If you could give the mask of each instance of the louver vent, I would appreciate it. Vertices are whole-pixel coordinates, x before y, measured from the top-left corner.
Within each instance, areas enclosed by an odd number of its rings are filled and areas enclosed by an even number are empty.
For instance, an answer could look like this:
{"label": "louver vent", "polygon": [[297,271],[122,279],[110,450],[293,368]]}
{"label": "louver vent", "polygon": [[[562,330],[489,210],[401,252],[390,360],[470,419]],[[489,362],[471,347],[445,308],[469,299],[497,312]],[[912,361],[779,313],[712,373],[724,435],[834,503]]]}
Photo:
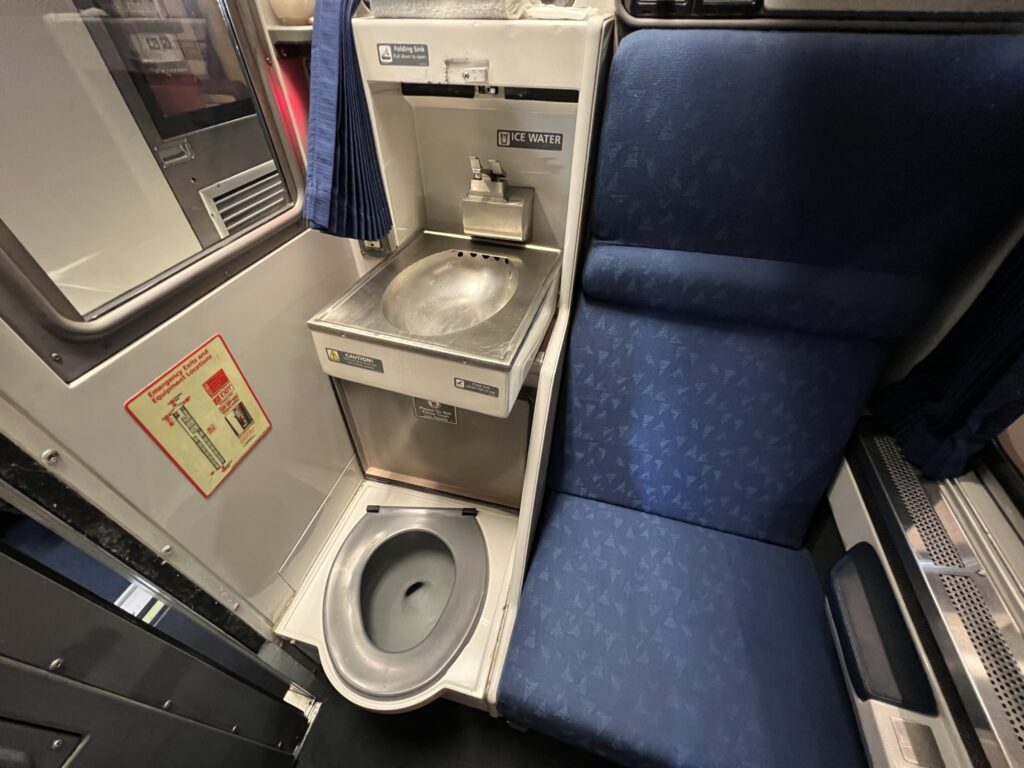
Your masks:
{"label": "louver vent", "polygon": [[889,435],[874,438],[886,468],[889,472],[900,498],[922,538],[932,560],[937,565],[956,568],[963,567],[964,564],[935,511],[911,466],[906,461],[897,443]]}
{"label": "louver vent", "polygon": [[1024,668],[1019,651],[1023,646],[1021,632],[979,561],[977,553],[953,513],[949,511],[944,522],[925,487],[937,494],[940,490],[934,481],[921,478],[906,460],[896,442],[890,436],[876,436],[873,441],[898,498],[896,516],[906,536],[913,530],[920,539],[920,545],[907,540],[929,595],[923,602],[927,615],[930,604],[938,612],[931,615],[932,627],[946,634],[952,646],[951,669],[959,669],[969,680],[969,689],[960,691],[969,710],[979,703],[986,721],[983,727],[993,731],[998,741],[991,746],[1009,760],[998,764],[1024,765]]}
{"label": "louver vent", "polygon": [[204,189],[201,193],[212,220],[219,234],[224,237],[237,233],[263,220],[286,203],[288,199],[288,193],[282,177],[272,161]]}

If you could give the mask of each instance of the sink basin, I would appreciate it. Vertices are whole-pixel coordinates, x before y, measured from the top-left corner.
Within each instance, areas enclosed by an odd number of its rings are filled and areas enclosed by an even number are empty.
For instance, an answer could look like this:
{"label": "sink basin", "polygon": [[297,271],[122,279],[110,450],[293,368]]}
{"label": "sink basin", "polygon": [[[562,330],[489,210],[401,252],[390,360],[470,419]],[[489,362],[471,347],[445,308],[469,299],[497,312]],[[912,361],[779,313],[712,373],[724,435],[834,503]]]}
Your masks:
{"label": "sink basin", "polygon": [[[556,249],[539,246],[514,246],[479,242],[439,233],[423,232],[365,276],[343,296],[308,322],[314,333],[324,333],[324,353],[329,347],[340,358],[341,352],[353,352],[367,359],[345,360],[331,369],[334,376],[364,375],[358,365],[385,370],[369,370],[377,387],[390,387],[391,377],[411,376],[409,387],[424,374],[421,368],[398,370],[397,363],[387,364],[395,349],[506,371],[510,369],[558,275],[561,253]],[[345,341],[328,346],[328,335]],[[449,385],[458,372],[450,370]]]}
{"label": "sink basin", "polygon": [[385,290],[381,302],[381,311],[387,321],[402,332],[421,337],[435,337],[466,330],[485,322],[504,308],[514,296],[519,283],[518,264],[505,257],[461,250],[449,249],[425,257],[405,268],[394,277]]}
{"label": "sink basin", "polygon": [[[408,403],[420,419],[461,423],[460,409],[505,419],[511,414],[529,370],[543,342],[557,306],[557,283],[561,260],[560,250],[539,245],[511,246],[429,231],[420,233],[356,283],[344,295],[308,322],[323,370],[334,379],[399,393],[419,400]],[[441,416],[420,413],[423,408],[440,409]]]}

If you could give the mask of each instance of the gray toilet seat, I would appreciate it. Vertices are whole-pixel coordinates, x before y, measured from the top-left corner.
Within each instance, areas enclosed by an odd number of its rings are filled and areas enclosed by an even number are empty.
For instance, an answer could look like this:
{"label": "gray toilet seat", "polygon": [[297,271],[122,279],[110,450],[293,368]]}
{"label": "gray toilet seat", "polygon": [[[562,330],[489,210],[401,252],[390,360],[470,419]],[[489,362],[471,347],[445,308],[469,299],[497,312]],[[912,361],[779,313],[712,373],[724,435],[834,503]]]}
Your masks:
{"label": "gray toilet seat", "polygon": [[[323,628],[328,655],[338,673],[351,687],[371,697],[388,698],[410,695],[436,681],[456,659],[477,625],[487,590],[488,560],[484,537],[473,511],[451,508],[383,507],[370,509],[348,534],[331,567],[324,595]],[[428,628],[421,614],[436,615]]]}

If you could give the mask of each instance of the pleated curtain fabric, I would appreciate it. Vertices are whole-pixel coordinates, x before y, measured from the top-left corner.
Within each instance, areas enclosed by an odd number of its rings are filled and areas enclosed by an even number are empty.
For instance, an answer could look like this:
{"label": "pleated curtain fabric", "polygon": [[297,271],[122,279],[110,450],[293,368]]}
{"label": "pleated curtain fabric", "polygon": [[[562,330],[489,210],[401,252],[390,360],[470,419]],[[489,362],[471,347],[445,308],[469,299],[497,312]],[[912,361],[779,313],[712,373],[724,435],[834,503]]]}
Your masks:
{"label": "pleated curtain fabric", "polygon": [[973,456],[1024,412],[1024,242],[1010,253],[973,304],[937,347],[902,380],[885,388],[877,395],[874,406],[896,438],[908,460],[932,478],[954,477],[966,471]]}
{"label": "pleated curtain fabric", "polygon": [[392,227],[392,221],[379,164],[353,36],[352,17],[361,0],[317,0],[312,43],[310,108],[308,142],[308,171],[304,214],[311,227],[336,236],[365,240],[383,238]]}

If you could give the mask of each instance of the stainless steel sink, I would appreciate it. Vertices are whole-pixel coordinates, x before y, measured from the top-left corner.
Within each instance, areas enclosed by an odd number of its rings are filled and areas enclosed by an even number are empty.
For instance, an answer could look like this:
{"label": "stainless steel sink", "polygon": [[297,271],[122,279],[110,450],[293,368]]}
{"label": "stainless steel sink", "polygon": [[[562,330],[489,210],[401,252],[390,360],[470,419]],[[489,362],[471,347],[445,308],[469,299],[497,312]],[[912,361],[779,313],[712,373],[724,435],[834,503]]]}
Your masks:
{"label": "stainless steel sink", "polygon": [[309,322],[311,329],[373,343],[381,343],[499,368],[510,366],[558,272],[559,250],[536,246],[483,245],[466,238],[425,232],[358,282],[348,293]]}
{"label": "stainless steel sink", "polygon": [[520,266],[511,262],[509,258],[472,251],[450,249],[426,257],[405,268],[390,282],[383,295],[381,307],[384,317],[398,329],[409,334],[426,337],[436,337],[469,329],[483,323],[504,308],[514,296],[519,283]]}

